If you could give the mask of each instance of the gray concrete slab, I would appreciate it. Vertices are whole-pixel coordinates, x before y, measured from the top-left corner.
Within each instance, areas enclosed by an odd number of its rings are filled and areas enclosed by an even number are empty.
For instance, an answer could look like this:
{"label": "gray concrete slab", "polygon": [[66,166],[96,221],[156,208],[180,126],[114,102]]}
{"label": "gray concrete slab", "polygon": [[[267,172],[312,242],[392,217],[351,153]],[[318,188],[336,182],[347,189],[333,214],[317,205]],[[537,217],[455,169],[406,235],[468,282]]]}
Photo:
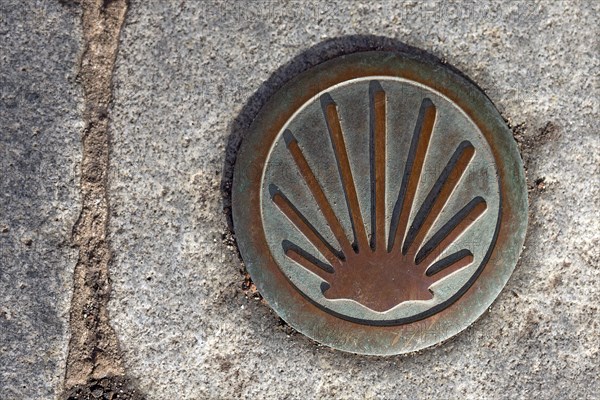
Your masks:
{"label": "gray concrete slab", "polygon": [[[600,69],[598,50],[597,2],[496,1],[488,3],[390,2],[374,5],[365,2],[146,2],[135,0],[130,4],[115,73],[110,182],[110,239],[113,248],[111,318],[122,343],[126,365],[149,399],[219,399],[242,398],[280,399],[551,398],[594,398],[600,390],[598,380],[599,224],[598,76]],[[506,288],[485,316],[450,342],[415,355],[381,358],[351,355],[321,347],[283,325],[266,305],[241,291],[240,264],[233,248],[222,241],[226,226],[219,191],[228,139],[245,126],[276,87],[299,71],[344,51],[397,45],[395,39],[426,50],[456,66],[478,83],[517,129],[531,182],[530,230],[523,256]],[[360,37],[347,35],[382,35],[394,40]]]}
{"label": "gray concrete slab", "polygon": [[68,311],[71,294],[73,268],[77,259],[77,251],[70,246],[71,230],[80,212],[77,168],[81,155],[79,136],[82,125],[80,119],[82,95],[75,82],[77,60],[81,41],[77,11],[58,2],[36,1],[3,1],[0,5],[0,256],[0,399],[51,399],[57,397],[62,385],[68,340]]}

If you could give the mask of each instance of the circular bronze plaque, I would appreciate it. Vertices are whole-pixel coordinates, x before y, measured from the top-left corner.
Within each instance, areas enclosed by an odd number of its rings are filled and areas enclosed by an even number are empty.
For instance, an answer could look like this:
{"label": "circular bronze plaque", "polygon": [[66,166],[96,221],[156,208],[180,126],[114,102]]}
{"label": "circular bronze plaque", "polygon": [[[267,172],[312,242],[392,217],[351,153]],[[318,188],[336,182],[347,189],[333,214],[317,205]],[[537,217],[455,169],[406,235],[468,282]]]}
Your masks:
{"label": "circular bronze plaque", "polygon": [[233,219],[238,245],[249,272],[263,297],[284,320],[301,332],[323,344],[346,351],[369,354],[395,354],[413,351],[441,342],[466,328],[490,306],[512,273],[523,244],[527,221],[527,198],[523,167],[510,131],[490,100],[472,83],[458,73],[438,63],[398,53],[368,52],[340,57],[320,65],[296,77],[272,97],[254,121],[237,157],[233,186]]}

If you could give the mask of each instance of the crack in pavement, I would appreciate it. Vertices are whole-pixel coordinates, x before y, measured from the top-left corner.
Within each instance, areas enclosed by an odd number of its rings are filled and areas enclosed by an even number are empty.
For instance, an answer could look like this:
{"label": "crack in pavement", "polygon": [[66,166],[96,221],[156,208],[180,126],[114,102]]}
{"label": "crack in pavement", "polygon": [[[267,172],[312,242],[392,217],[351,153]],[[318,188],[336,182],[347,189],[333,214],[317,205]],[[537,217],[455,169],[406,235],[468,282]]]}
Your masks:
{"label": "crack in pavement", "polygon": [[82,8],[82,24],[84,39],[84,50],[80,59],[78,78],[84,92],[84,130],[82,134],[82,158],[80,187],[82,199],[82,209],[78,220],[73,228],[72,241],[79,249],[79,257],[74,271],[73,284],[73,294],[70,313],[70,337],[63,393],[65,399],[84,399],[101,397],[111,399],[140,399],[144,397],[134,387],[123,366],[118,339],[109,322],[107,306],[110,296],[109,266],[111,253],[107,237],[109,206],[107,195],[107,178],[109,163],[109,109],[112,96],[112,76],[119,43],[119,37],[128,6],[128,0],[84,0],[79,4]]}

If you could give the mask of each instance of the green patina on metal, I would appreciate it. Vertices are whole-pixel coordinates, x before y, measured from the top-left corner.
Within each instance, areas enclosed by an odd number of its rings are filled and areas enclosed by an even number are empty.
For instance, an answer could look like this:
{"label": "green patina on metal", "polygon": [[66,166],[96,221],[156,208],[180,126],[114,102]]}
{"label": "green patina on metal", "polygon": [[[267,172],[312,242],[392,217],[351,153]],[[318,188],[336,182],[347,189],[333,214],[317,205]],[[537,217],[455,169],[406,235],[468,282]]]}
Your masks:
{"label": "green patina on metal", "polygon": [[262,295],[280,316],[299,331],[324,344],[346,351],[368,354],[396,354],[410,352],[439,343],[466,328],[490,306],[512,273],[522,248],[527,224],[527,199],[523,166],[511,133],[489,98],[475,85],[455,70],[427,58],[389,52],[366,52],[339,57],[297,76],[273,96],[257,116],[244,140],[236,161],[232,194],[234,226],[239,248],[248,270]]}

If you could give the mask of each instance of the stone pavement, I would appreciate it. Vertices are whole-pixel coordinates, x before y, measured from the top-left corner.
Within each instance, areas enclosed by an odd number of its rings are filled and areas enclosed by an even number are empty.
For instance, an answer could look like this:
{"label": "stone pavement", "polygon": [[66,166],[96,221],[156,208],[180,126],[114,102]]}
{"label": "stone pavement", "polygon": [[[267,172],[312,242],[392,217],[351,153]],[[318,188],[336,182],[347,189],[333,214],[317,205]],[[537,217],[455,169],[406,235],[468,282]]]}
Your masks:
{"label": "stone pavement", "polygon": [[[600,137],[598,133],[600,55],[598,49],[600,3],[592,1],[382,2],[333,1],[169,2],[131,0],[121,33],[112,84],[113,106],[106,111],[109,159],[105,184],[108,208],[107,238],[111,256],[108,266],[112,283],[107,315],[121,346],[114,372],[129,382],[121,397],[142,395],[146,399],[269,399],[562,398],[595,399],[600,391],[599,376]],[[286,326],[245,283],[243,268],[228,232],[220,187],[228,188],[235,147],[258,109],[274,91],[295,74],[336,55],[360,50],[401,48],[404,43],[424,49],[460,69],[484,89],[514,129],[527,169],[530,193],[530,227],[523,255],[510,281],[488,312],[468,330],[444,344],[412,355],[381,358],[352,355],[322,347]],[[0,145],[2,169],[0,208],[0,399],[60,399],[76,381],[64,383],[70,332],[79,333],[68,316],[78,249],[70,235],[82,210],[80,175],[83,130],[88,122],[83,105],[87,103],[76,75],[85,45],[79,5],[72,2],[8,2],[1,5]],[[99,385],[89,388],[90,397],[108,390]],[[89,373],[89,383],[102,376]]]}
{"label": "stone pavement", "polygon": [[80,213],[80,199],[78,185],[79,166],[81,159],[80,132],[82,128],[81,113],[83,93],[75,81],[77,61],[82,41],[78,13],[55,2],[31,1],[3,1],[0,5],[0,307],[0,399],[53,399],[62,384],[69,335],[68,328],[73,269],[77,259],[77,250],[71,246],[71,231]]}

